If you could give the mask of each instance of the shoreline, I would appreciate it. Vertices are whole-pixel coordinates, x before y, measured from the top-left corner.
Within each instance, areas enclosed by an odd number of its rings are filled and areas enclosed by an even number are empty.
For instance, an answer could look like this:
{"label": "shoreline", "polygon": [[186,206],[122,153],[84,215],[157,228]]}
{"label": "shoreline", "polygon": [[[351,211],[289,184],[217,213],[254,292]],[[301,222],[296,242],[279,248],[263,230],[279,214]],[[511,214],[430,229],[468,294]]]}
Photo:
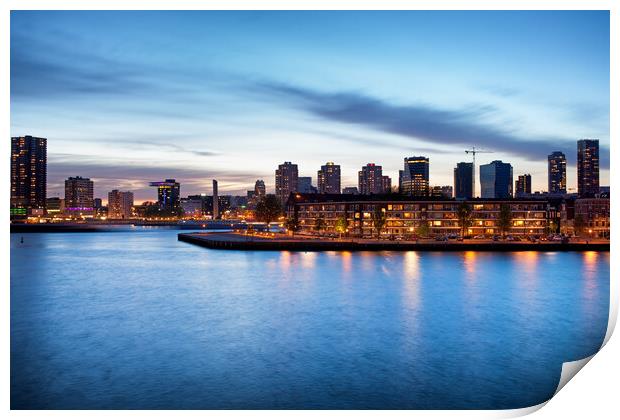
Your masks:
{"label": "shoreline", "polygon": [[230,233],[178,233],[178,240],[184,242],[212,249],[233,250],[274,251],[418,251],[483,251],[502,252],[525,251],[610,251],[610,242],[571,243],[549,242],[520,242],[488,241],[476,240],[460,242],[452,241],[439,242],[435,241],[389,241],[346,239],[342,240],[316,239],[309,239],[279,236],[275,238],[256,236],[249,237],[242,234]]}

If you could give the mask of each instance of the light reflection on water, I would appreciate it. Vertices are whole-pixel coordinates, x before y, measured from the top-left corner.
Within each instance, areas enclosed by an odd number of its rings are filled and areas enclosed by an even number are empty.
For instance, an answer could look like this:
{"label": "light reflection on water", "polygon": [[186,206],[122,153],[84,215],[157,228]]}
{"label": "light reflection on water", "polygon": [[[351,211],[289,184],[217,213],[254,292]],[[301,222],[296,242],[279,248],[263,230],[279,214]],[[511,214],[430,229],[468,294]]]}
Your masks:
{"label": "light reflection on water", "polygon": [[562,362],[586,357],[598,349],[606,331],[609,300],[609,253],[516,253],[332,252],[242,252],[209,250],[176,241],[176,231],[155,229],[132,232],[63,234],[31,234],[11,237],[11,401],[14,408],[514,408],[535,404],[549,398],[558,382]]}

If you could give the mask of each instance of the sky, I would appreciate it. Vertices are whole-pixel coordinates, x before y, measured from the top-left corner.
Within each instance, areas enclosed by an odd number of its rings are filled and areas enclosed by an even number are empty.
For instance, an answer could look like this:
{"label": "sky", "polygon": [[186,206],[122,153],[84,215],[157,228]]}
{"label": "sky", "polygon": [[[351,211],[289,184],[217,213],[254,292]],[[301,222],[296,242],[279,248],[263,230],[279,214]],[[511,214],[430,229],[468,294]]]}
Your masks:
{"label": "sky", "polygon": [[257,179],[264,179],[269,193],[274,191],[274,171],[284,160],[299,164],[299,176],[311,176],[315,186],[319,167],[329,160],[341,165],[342,186],[357,186],[357,173],[365,163],[377,163],[396,185],[404,157],[422,155],[430,158],[430,185],[452,185],[455,163],[472,159],[463,152],[473,146],[493,153],[477,155],[477,165],[496,160],[512,163],[514,175],[531,173],[533,191],[547,189],[547,155],[559,149],[568,156],[568,187],[576,189],[576,143],[581,138],[600,139],[601,185],[609,185],[609,126],[610,104],[609,13],[605,11],[336,11],[318,12],[122,11],[11,11],[11,136],[31,135],[48,138],[48,196],[64,196],[64,179],[70,176],[90,177],[95,182],[95,196],[106,199],[110,189],[133,190],[137,201],[156,200],[156,190],[148,182],[172,177],[181,183],[181,194],[211,193],[211,179],[218,179],[220,194],[245,194]]}

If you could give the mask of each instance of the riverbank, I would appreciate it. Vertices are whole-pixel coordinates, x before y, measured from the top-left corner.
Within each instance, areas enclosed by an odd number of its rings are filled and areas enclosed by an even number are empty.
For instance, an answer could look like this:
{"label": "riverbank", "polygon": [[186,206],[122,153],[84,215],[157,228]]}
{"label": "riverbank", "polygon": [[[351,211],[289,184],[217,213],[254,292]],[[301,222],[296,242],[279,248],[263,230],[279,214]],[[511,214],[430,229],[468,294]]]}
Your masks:
{"label": "riverbank", "polygon": [[246,228],[245,224],[239,222],[217,221],[205,221],[201,222],[191,221],[170,222],[156,221],[113,221],[109,222],[68,223],[52,223],[10,224],[10,233],[51,233],[82,232],[108,232],[117,231],[121,228],[144,227],[171,227],[186,230],[228,230]]}
{"label": "riverbank", "polygon": [[483,240],[445,241],[424,240],[416,241],[387,241],[364,239],[331,239],[294,237],[283,235],[277,235],[272,237],[260,236],[251,236],[234,233],[180,233],[177,240],[213,249],[246,250],[333,251],[378,251],[389,250],[402,251],[409,250],[432,251],[498,251],[502,252],[523,251],[610,251],[609,241],[563,243],[557,242],[540,242],[536,243]]}

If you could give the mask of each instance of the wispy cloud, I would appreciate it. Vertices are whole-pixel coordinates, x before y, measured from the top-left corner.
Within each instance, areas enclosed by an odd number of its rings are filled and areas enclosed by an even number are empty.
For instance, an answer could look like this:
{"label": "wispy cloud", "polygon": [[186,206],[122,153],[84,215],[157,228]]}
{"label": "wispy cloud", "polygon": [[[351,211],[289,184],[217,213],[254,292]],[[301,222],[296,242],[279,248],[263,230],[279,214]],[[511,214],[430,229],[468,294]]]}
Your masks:
{"label": "wispy cloud", "polygon": [[[563,150],[569,153],[576,148],[576,139],[550,137],[534,139],[523,137],[481,121],[490,110],[486,107],[458,110],[445,110],[423,104],[397,105],[361,93],[351,92],[327,93],[296,86],[274,82],[260,82],[253,87],[268,100],[275,100],[330,121],[357,125],[376,130],[443,145],[477,146],[512,154],[531,160],[539,161],[555,150]],[[601,146],[601,166],[609,167],[609,150]]]}

